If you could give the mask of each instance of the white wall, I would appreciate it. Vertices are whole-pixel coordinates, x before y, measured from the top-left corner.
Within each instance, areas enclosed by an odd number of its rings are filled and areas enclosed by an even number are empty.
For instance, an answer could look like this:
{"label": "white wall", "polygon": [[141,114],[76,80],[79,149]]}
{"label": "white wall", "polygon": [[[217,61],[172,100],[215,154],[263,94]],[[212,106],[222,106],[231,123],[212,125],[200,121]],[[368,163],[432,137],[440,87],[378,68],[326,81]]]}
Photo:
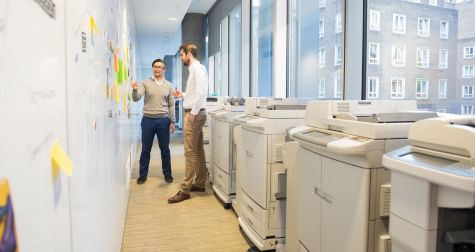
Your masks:
{"label": "white wall", "polygon": [[[86,0],[54,0],[56,17],[52,18],[33,0],[0,0],[0,44],[0,111],[2,115],[0,151],[0,178],[5,177],[9,182],[15,216],[18,244],[21,251],[120,251],[127,204],[131,169],[137,144],[138,126],[141,112],[139,106],[126,98],[127,113],[123,111],[124,104],[123,95],[131,92],[130,81],[135,78],[136,44],[133,13],[126,0],[106,0],[102,1]],[[131,73],[124,85],[119,85],[120,102],[115,102],[111,97],[104,98],[104,83],[114,86],[117,75],[112,69],[114,55],[111,51],[107,38],[113,41],[113,48],[118,49],[120,58],[126,61],[126,49],[129,44],[129,62],[125,64]],[[61,170],[57,177],[53,177],[50,151],[57,140],[75,165],[70,178]],[[93,16],[98,32],[91,33],[90,16]],[[82,52],[82,32],[86,33],[86,52]]]}

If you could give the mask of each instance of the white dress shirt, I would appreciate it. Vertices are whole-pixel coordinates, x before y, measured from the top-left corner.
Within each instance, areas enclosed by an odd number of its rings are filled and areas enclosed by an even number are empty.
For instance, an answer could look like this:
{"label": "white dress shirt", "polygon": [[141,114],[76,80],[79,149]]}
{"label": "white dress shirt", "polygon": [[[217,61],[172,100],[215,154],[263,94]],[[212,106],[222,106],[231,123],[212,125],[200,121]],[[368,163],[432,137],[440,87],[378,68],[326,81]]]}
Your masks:
{"label": "white dress shirt", "polygon": [[191,114],[196,115],[199,113],[200,109],[205,108],[206,101],[206,97],[208,85],[207,72],[205,66],[201,65],[199,61],[195,61],[194,63],[189,66],[189,75],[186,88],[186,92],[184,94],[183,107],[186,109],[191,109]]}

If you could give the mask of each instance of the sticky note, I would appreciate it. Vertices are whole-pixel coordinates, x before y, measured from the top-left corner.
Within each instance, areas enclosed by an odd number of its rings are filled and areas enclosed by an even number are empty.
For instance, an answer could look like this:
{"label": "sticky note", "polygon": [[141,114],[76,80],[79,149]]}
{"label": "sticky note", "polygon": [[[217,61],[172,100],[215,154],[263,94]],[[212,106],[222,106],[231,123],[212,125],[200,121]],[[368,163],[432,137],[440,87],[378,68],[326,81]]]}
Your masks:
{"label": "sticky note", "polygon": [[123,76],[124,80],[127,80],[128,79],[127,74],[127,70],[124,62],[123,66],[123,70],[124,78]]}
{"label": "sticky note", "polygon": [[90,16],[91,33],[92,35],[94,30],[95,30],[97,35],[99,34],[96,25],[92,16]]}
{"label": "sticky note", "polygon": [[123,95],[123,111],[126,112],[126,93],[124,90]]}
{"label": "sticky note", "polygon": [[120,101],[119,88],[117,81],[115,83],[115,101],[118,102]]}
{"label": "sticky note", "polygon": [[103,95],[105,99],[107,96],[106,83],[103,83]]}
{"label": "sticky note", "polygon": [[118,72],[118,63],[117,50],[114,50],[114,71],[117,72]]}
{"label": "sticky note", "polygon": [[129,48],[127,45],[126,49],[127,63],[129,63]]}
{"label": "sticky note", "polygon": [[121,84],[123,83],[123,76],[124,78],[123,67],[124,67],[123,64],[122,59],[119,59],[119,63],[118,68],[119,66],[118,77],[118,83]]}
{"label": "sticky note", "polygon": [[113,87],[110,87],[109,94],[109,96],[112,100]]}
{"label": "sticky note", "polygon": [[69,176],[73,175],[72,174],[73,164],[72,162],[67,155],[63,150],[59,144],[59,142],[57,141],[51,151],[51,158],[53,167],[53,171],[58,166]]}

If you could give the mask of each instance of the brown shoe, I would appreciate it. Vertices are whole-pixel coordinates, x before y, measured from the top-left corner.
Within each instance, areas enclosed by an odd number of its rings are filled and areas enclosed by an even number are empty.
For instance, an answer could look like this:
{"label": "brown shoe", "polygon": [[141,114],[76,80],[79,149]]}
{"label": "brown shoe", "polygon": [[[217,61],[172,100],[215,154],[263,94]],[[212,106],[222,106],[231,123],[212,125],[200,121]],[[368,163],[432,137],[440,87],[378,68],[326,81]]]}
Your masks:
{"label": "brown shoe", "polygon": [[180,190],[176,195],[168,199],[168,203],[178,203],[182,201],[186,200],[190,198],[190,195],[182,192]]}
{"label": "brown shoe", "polygon": [[192,185],[191,190],[193,192],[205,192],[205,188],[201,188],[194,185]]}

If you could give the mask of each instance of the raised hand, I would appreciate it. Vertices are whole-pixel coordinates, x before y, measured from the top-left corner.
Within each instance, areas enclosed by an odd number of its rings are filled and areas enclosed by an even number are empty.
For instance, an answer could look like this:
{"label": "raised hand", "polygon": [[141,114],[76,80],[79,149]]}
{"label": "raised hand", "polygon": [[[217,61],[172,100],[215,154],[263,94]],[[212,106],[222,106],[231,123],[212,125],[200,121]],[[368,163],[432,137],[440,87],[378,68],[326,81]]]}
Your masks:
{"label": "raised hand", "polygon": [[135,81],[134,81],[130,84],[132,85],[132,89],[136,90],[138,86],[138,83]]}
{"label": "raised hand", "polygon": [[180,91],[176,89],[173,91],[174,98],[175,97],[176,98],[183,97],[183,93]]}

